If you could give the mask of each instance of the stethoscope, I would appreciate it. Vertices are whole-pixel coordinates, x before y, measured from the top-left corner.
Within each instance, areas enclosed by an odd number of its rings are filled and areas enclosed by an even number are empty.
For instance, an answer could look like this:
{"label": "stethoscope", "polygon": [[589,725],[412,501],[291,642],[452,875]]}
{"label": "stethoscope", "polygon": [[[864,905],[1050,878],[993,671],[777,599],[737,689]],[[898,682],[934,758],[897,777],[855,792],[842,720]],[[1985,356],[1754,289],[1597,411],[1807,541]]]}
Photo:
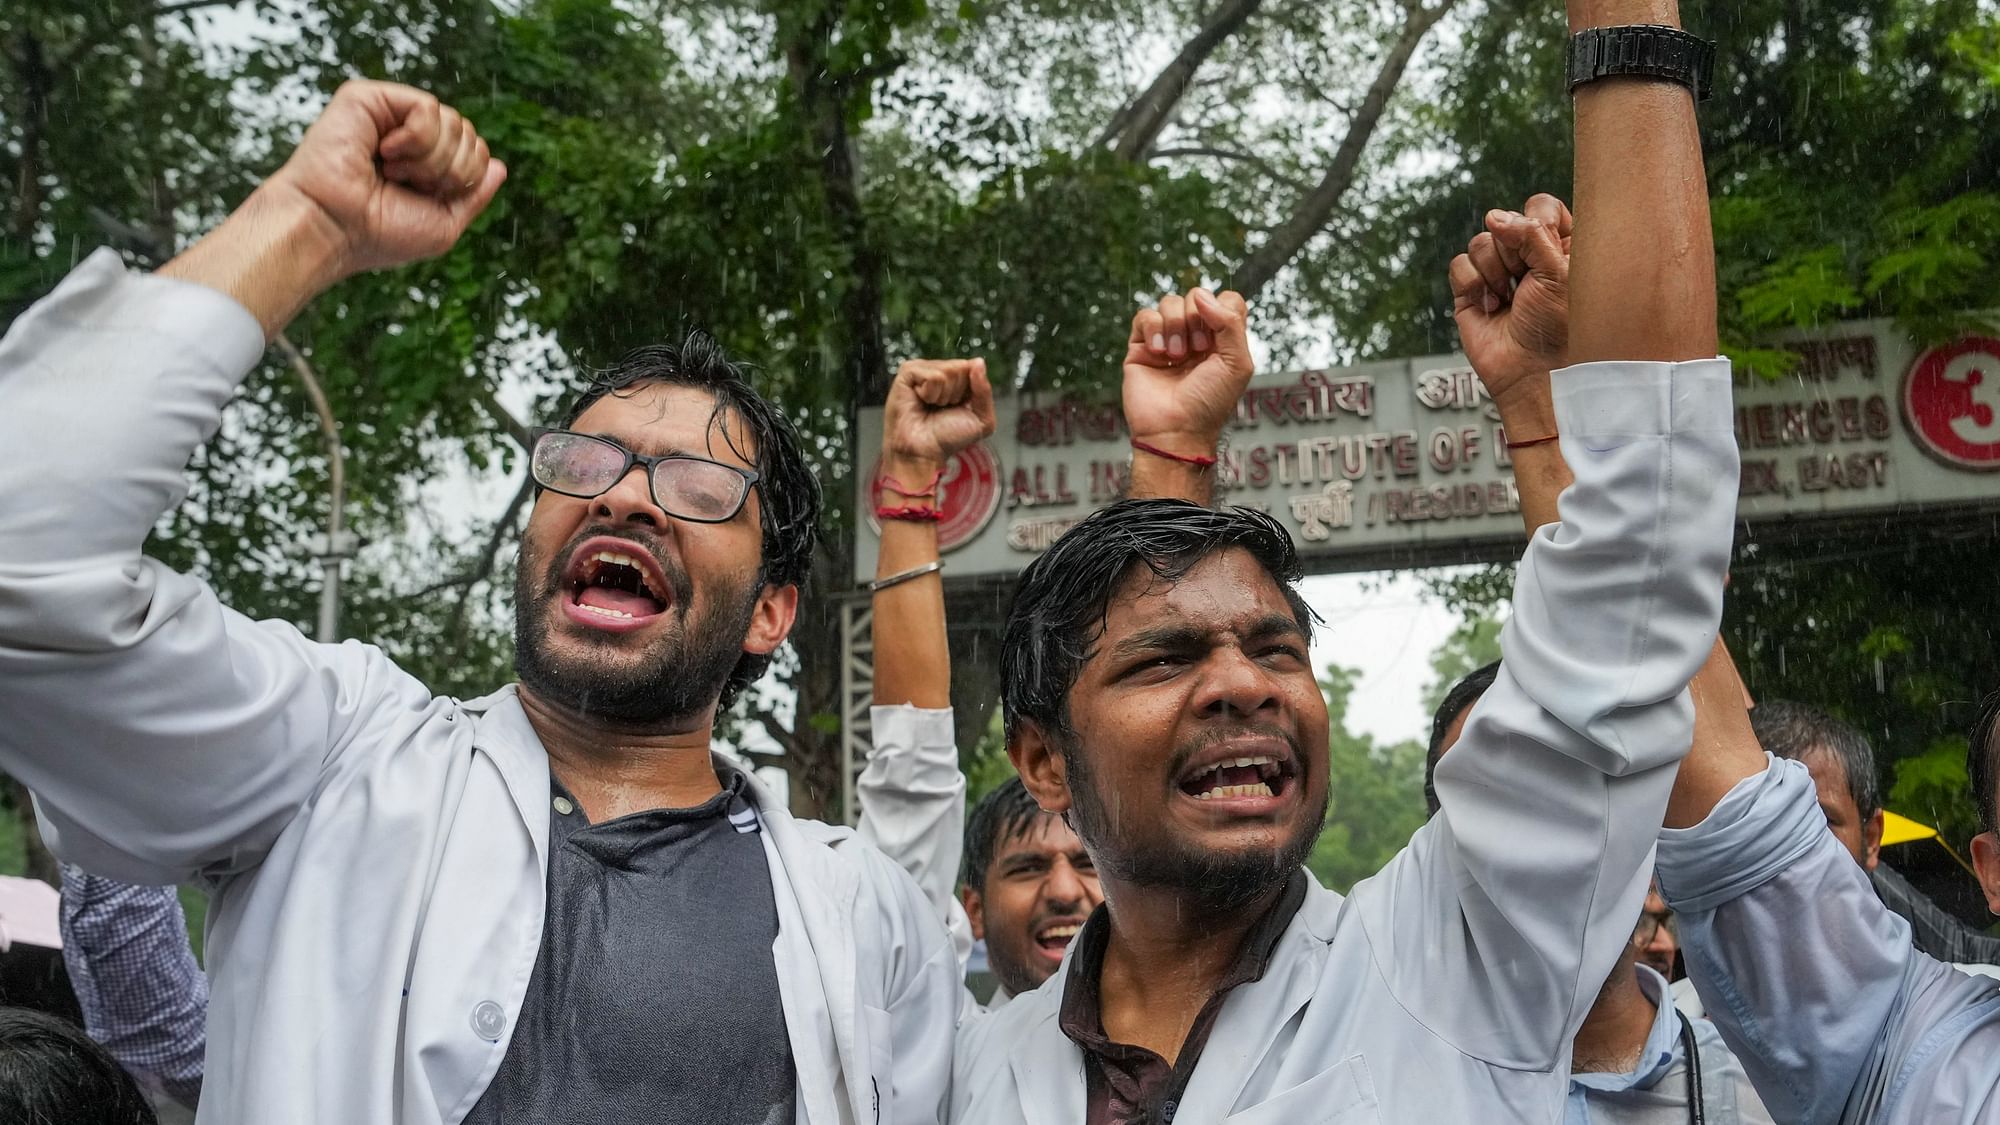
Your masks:
{"label": "stethoscope", "polygon": [[1688,1119],[1691,1125],[1705,1125],[1705,1112],[1702,1100],[1702,1083],[1699,1054],[1691,1022],[1685,1013],[1676,1011],[1680,1024],[1680,1037],[1686,1062],[1688,1101]]}

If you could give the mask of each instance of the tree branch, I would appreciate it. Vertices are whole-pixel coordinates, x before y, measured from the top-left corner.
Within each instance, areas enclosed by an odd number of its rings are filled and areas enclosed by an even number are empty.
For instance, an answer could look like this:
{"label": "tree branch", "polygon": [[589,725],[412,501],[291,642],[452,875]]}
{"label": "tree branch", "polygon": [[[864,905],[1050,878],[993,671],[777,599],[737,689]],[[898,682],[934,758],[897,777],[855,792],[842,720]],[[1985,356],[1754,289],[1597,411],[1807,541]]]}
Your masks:
{"label": "tree branch", "polygon": [[862,198],[854,144],[848,125],[851,99],[866,99],[877,67],[855,72],[846,83],[830,76],[825,65],[838,16],[832,4],[785,49],[789,76],[798,103],[799,121],[810,152],[816,155],[822,198],[838,243],[845,253],[847,282],[839,291],[839,316],[843,337],[840,353],[854,401],[877,402],[886,395],[890,375],[883,327],[884,261],[869,228]]}
{"label": "tree branch", "polygon": [[[90,52],[107,43],[115,33],[133,25],[121,22],[97,29],[82,37],[60,57],[58,69],[65,70],[77,63]],[[152,20],[212,7],[234,7],[243,0],[176,0],[158,6],[148,15],[139,18]]]}
{"label": "tree branch", "polygon": [[1286,174],[1279,170],[1267,160],[1252,153],[1211,146],[1188,146],[1153,150],[1147,155],[1148,160],[1157,160],[1179,157],[1208,157],[1250,164],[1268,177],[1302,192],[1308,190],[1310,186],[1307,182]]}
{"label": "tree branch", "polygon": [[1120,109],[1093,146],[1098,148],[1116,141],[1115,155],[1127,161],[1138,161],[1153,146],[1191,82],[1194,75],[1207,58],[1259,8],[1263,0],[1224,0],[1146,89]]}
{"label": "tree branch", "polygon": [[454,645],[461,643],[474,587],[489,578],[502,543],[510,536],[521,511],[534,492],[532,475],[524,475],[522,482],[502,515],[495,523],[475,559],[474,565],[458,578],[414,596],[420,597],[454,585],[461,587],[461,594],[446,625],[445,634]]}
{"label": "tree branch", "polygon": [[769,737],[783,749],[787,758],[797,762],[803,758],[806,749],[804,741],[796,733],[780,724],[773,712],[766,708],[750,708],[746,717],[759,723]]}
{"label": "tree branch", "polygon": [[1440,0],[1433,6],[1411,5],[1405,8],[1407,18],[1372,81],[1324,175],[1277,231],[1254,250],[1236,271],[1229,284],[1251,301],[1330,219],[1359,172],[1361,157],[1421,41],[1458,0]]}
{"label": "tree branch", "polygon": [[532,453],[532,443],[529,428],[501,404],[493,387],[482,380],[474,382],[473,398],[496,424],[500,425],[523,451]]}

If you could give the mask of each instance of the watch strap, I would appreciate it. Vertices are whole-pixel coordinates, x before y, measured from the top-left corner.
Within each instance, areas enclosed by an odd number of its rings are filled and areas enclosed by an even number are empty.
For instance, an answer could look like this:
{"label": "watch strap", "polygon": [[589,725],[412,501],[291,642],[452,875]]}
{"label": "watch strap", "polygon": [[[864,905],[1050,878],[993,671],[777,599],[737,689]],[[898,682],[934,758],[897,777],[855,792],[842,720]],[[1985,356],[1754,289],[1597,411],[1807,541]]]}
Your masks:
{"label": "watch strap", "polygon": [[1579,86],[1599,78],[1615,76],[1637,76],[1676,82],[1688,88],[1700,102],[1711,97],[1716,44],[1666,25],[1627,25],[1584,29],[1570,38],[1567,55],[1567,87],[1572,93]]}

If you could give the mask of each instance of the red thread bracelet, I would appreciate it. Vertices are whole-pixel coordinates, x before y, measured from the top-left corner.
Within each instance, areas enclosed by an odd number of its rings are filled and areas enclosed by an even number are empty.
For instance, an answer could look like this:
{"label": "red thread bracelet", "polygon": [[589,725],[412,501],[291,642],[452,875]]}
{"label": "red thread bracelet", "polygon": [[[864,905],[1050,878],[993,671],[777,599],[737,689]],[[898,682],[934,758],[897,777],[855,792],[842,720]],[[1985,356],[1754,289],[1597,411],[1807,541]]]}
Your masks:
{"label": "red thread bracelet", "polygon": [[940,467],[928,485],[918,490],[913,490],[902,484],[899,480],[884,473],[878,474],[875,486],[878,492],[885,489],[906,497],[916,497],[929,496],[934,494],[944,474],[944,468]]}
{"label": "red thread bracelet", "polygon": [[883,506],[876,507],[875,514],[879,520],[899,520],[921,522],[939,522],[945,517],[941,509],[912,506]]}
{"label": "red thread bracelet", "polygon": [[1553,442],[1559,440],[1559,434],[1551,434],[1541,437],[1519,441],[1510,440],[1505,443],[1508,450],[1515,450],[1537,446]]}
{"label": "red thread bracelet", "polygon": [[1212,467],[1217,464],[1217,458],[1213,456],[1188,456],[1175,453],[1154,446],[1134,438],[1130,444],[1134,449],[1176,462],[1203,468]]}

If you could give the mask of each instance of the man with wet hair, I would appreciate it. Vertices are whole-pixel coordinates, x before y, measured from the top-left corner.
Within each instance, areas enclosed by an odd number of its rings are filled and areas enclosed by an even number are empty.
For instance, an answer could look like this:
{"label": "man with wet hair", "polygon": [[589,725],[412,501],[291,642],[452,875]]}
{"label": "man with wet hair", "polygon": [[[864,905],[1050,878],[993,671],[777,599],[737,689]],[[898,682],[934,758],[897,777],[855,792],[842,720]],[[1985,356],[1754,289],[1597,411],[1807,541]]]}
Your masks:
{"label": "man with wet hair", "polygon": [[[871,487],[880,529],[870,628],[874,658],[870,733],[874,749],[857,785],[862,834],[901,862],[939,907],[963,956],[982,937],[1001,986],[990,1007],[1038,985],[1051,974],[1085,914],[1102,900],[1091,859],[1066,823],[1037,809],[1016,779],[990,794],[966,824],[963,800],[965,785],[952,744],[951,663],[936,526],[943,491],[950,487],[951,464],[936,445],[942,436],[958,449],[994,430],[992,395],[982,359],[915,359],[900,366],[884,410],[883,452]],[[1177,457],[1174,448],[1213,449],[1254,373],[1246,303],[1239,293],[1195,288],[1185,295],[1169,293],[1134,314],[1123,370],[1122,404],[1125,424],[1137,451],[1126,487],[1132,496],[1209,501],[1214,477],[1200,457]],[[961,896],[950,895],[964,856]],[[966,1018],[977,1019],[984,1010],[968,1004]]]}
{"label": "man with wet hair", "polygon": [[506,178],[471,124],[423,92],[383,82],[345,84],[291,156],[224,224],[149,277],[100,250],[12,327],[0,352],[0,686],[0,767],[31,786],[53,849],[84,868],[127,881],[208,883],[211,989],[203,1119],[246,1122],[569,1123],[654,1119],[754,1124],[934,1121],[945,1108],[960,990],[956,956],[932,905],[906,873],[847,829],[794,820],[752,777],[710,753],[717,711],[760,674],[789,632],[815,548],[821,495],[793,429],[704,335],[630,354],[533,439],[529,468],[538,489],[520,544],[515,610],[519,682],[475,702],[437,697],[370,645],[315,645],[285,622],[254,622],[220,604],[213,589],[140,553],[155,521],[185,494],[184,467],[271,338],[311,299],[344,277],[447,252]]}
{"label": "man with wet hair", "polygon": [[1064,820],[1042,810],[1017,776],[988,793],[972,811],[967,822],[961,897],[974,937],[986,943],[988,965],[999,986],[988,1007],[998,1007],[1017,995],[1034,990],[1053,974],[1088,914],[1103,901],[1091,855]]}
{"label": "man with wet hair", "polygon": [[104,1048],[87,1036],[83,1029],[55,1015],[26,1009],[0,1007],[0,1121],[33,1125],[73,1122],[95,1125],[158,1125],[156,1114],[135,1081]]}
{"label": "man with wet hair", "polygon": [[1877,868],[1884,821],[1881,793],[1872,746],[1858,730],[1817,708],[1790,701],[1772,700],[1759,703],[1749,711],[1753,732],[1762,747],[1779,758],[1803,762],[1812,775],[1822,811],[1826,814],[1828,827],[1865,871]]}
{"label": "man with wet hair", "polygon": [[[1094,859],[1106,901],[1074,940],[1064,971],[960,1035],[953,1120],[975,1123],[1558,1121],[1564,1111],[1572,1038],[1633,932],[1660,817],[1693,721],[1686,686],[1714,641],[1733,518],[1736,467],[1727,363],[1715,357],[1714,279],[1702,165],[1689,90],[1651,77],[1583,83],[1576,94],[1578,224],[1573,235],[1557,217],[1494,212],[1485,238],[1451,266],[1456,316],[1468,349],[1496,357],[1484,378],[1514,451],[1560,442],[1577,479],[1561,498],[1561,520],[1533,537],[1521,564],[1499,672],[1435,776],[1442,810],[1383,871],[1343,899],[1301,869],[1328,805],[1328,713],[1308,656],[1313,619],[1294,588],[1301,569],[1289,534],[1266,514],[1132,500],[1088,516],[1022,574],[1002,651],[1008,753],[1040,807],[1067,816]],[[1616,36],[1610,25],[1677,23],[1673,4],[1582,0],[1569,6],[1573,31]],[[1523,360],[1568,326],[1552,394]],[[1524,504],[1554,505],[1558,487],[1545,466],[1518,472]],[[1164,452],[1195,465],[1215,455],[1190,443]]]}

